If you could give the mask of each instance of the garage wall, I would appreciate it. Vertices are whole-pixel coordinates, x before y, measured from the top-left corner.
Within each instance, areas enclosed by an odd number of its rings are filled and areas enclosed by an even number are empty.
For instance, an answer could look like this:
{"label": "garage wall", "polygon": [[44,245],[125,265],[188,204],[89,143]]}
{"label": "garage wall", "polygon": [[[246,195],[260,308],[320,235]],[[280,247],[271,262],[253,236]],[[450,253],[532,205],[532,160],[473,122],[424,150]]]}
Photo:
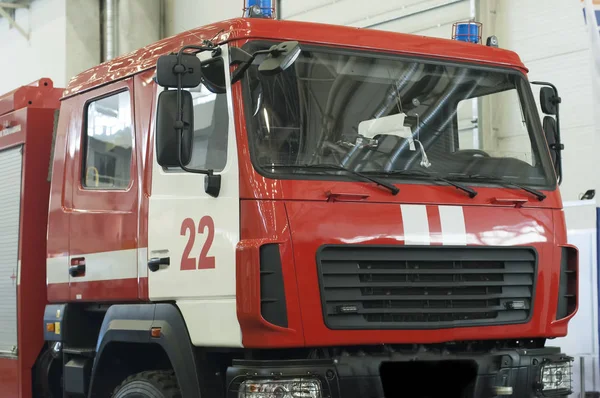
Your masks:
{"label": "garage wall", "polygon": [[17,23],[30,33],[29,41],[25,38],[14,28],[10,28],[7,19],[0,18],[0,54],[2,54],[0,88],[0,93],[5,93],[21,85],[46,77],[52,78],[56,86],[63,86],[66,82],[66,51],[65,47],[66,35],[66,0],[44,0],[33,2],[30,9],[17,9],[15,17]]}
{"label": "garage wall", "polygon": [[219,0],[217,7],[212,3],[207,1],[189,0],[165,0],[165,23],[166,35],[170,36],[196,27],[226,19],[241,17],[243,5],[242,0]]}
{"label": "garage wall", "polygon": [[[363,0],[307,0],[301,1],[283,0],[280,12],[283,19],[287,19],[365,27],[443,37],[450,37],[452,23],[458,20],[467,19],[471,16],[471,0],[370,0],[367,5]],[[199,26],[220,20],[241,16],[243,2],[239,0],[222,0],[219,7],[195,0],[166,0],[166,31],[169,36]]]}
{"label": "garage wall", "polygon": [[429,36],[450,37],[452,23],[458,20],[468,19],[470,15],[470,0],[426,0],[422,1],[410,0],[372,0],[367,3],[361,0],[314,0],[299,2],[283,0],[282,15],[284,19],[318,22],[373,28],[408,33],[416,33]]}
{"label": "garage wall", "polygon": [[[529,79],[548,81],[556,85],[562,98],[561,111],[561,127],[563,141],[566,147],[563,156],[564,181],[561,187],[564,200],[577,200],[579,195],[592,188],[600,189],[600,174],[593,172],[597,167],[596,155],[598,147],[594,132],[594,114],[600,105],[593,102],[591,78],[592,65],[588,34],[583,16],[582,7],[579,1],[545,0],[543,4],[536,0],[481,0],[481,11],[479,19],[484,23],[484,35],[494,34],[498,36],[500,47],[516,51],[530,71]],[[538,98],[539,88],[534,87],[534,95]]]}

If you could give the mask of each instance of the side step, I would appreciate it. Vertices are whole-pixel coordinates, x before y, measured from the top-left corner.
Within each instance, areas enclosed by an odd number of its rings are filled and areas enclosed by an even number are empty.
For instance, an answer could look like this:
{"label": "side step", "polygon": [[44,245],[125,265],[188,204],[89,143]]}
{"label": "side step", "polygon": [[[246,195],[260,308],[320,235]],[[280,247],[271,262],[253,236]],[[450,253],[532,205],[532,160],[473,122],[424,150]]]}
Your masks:
{"label": "side step", "polygon": [[88,358],[94,358],[96,354],[95,348],[86,348],[70,347],[66,348],[66,347],[62,349],[63,354],[66,354],[72,356],[82,356]]}
{"label": "side step", "polygon": [[62,350],[63,354],[64,364],[63,372],[64,378],[64,389],[66,393],[73,394],[81,396],[85,396],[88,392],[91,375],[91,370],[96,352],[94,348],[84,347],[64,347]]}

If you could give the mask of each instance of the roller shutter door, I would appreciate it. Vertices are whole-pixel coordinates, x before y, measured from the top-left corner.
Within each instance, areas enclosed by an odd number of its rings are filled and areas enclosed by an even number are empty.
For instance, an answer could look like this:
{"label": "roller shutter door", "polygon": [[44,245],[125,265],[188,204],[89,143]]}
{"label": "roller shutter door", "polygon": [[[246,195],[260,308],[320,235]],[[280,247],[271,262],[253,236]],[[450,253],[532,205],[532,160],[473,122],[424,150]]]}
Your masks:
{"label": "roller shutter door", "polygon": [[21,147],[0,151],[0,355],[16,355],[17,339],[17,306],[18,260],[20,212],[22,158]]}

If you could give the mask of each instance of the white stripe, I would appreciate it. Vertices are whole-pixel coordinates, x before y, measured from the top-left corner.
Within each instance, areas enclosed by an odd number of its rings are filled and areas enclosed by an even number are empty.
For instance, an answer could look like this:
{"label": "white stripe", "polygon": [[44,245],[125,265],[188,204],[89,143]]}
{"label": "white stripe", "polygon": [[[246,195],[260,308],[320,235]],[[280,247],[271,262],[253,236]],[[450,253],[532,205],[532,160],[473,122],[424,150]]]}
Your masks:
{"label": "white stripe", "polygon": [[47,258],[46,263],[46,268],[47,284],[69,283],[68,264],[68,256],[61,256],[57,257]]}
{"label": "white stripe", "polygon": [[428,220],[426,206],[424,205],[409,205],[401,204],[401,210],[404,233],[405,245],[430,245],[430,240],[429,224]]}
{"label": "white stripe", "polygon": [[148,253],[147,248],[139,248],[137,253],[138,273],[138,277],[143,278],[148,276]]}
{"label": "white stripe", "polygon": [[442,235],[442,241],[443,245],[466,245],[467,243],[465,220],[462,206],[439,206],[439,210]]}
{"label": "white stripe", "polygon": [[18,260],[17,265],[17,286],[21,285],[20,284],[21,276],[21,260]]}
{"label": "white stripe", "polygon": [[86,270],[84,276],[72,278],[71,282],[86,282],[138,278],[139,267],[138,260],[138,249],[125,250],[95,253],[72,256],[62,256],[47,259],[47,284],[65,283],[69,283],[69,266],[71,258],[77,258],[81,257],[85,258]]}

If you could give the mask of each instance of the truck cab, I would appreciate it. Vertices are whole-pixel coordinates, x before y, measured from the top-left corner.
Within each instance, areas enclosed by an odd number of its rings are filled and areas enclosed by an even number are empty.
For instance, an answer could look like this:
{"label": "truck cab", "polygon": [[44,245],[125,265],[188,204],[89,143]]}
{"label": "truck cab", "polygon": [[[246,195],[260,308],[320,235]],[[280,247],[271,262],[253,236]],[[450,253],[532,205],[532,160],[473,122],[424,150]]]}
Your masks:
{"label": "truck cab", "polygon": [[[467,397],[569,395],[571,358],[545,343],[564,334],[577,308],[577,250],[568,244],[559,188],[561,148],[557,126],[559,96],[552,87],[542,88],[541,107],[546,115],[542,123],[524,66],[516,54],[492,46],[347,27],[243,17],[213,24],[174,36],[75,76],[64,91],[54,140],[47,224],[47,300],[44,318],[44,346],[53,354],[38,374],[47,394],[62,390],[66,396],[130,397],[135,388],[146,385],[162,397],[285,397],[450,396]],[[62,383],[48,377],[53,371],[62,374]]]}

